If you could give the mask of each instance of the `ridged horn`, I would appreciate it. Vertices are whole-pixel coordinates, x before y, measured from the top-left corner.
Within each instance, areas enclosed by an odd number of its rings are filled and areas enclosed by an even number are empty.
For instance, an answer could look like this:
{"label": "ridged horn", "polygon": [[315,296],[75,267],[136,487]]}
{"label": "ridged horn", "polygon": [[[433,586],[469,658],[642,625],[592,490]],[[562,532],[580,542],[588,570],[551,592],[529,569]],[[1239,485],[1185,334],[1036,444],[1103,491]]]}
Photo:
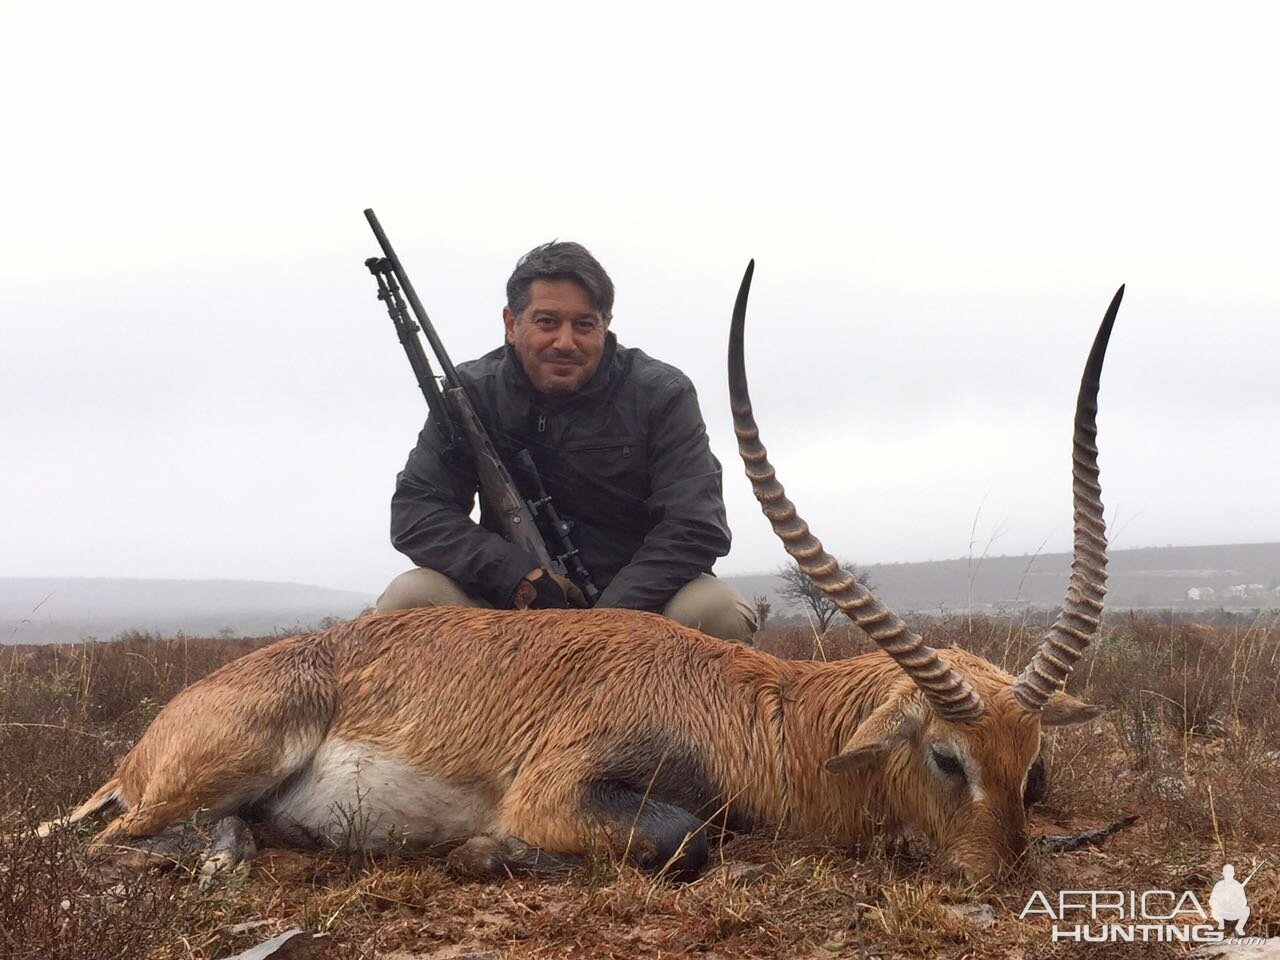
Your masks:
{"label": "ridged horn", "polygon": [[1074,531],[1074,552],[1072,572],[1062,610],[1042,642],[1042,646],[1012,685],[1014,698],[1028,711],[1039,712],[1054,692],[1061,690],[1099,625],[1105,593],[1107,544],[1097,458],[1096,418],[1100,376],[1109,339],[1125,289],[1123,284],[1114,295],[1097,333],[1083,373],[1076,406],[1072,464]]}
{"label": "ridged horn", "polygon": [[799,516],[778,480],[759,436],[750,401],[746,377],[743,344],[746,306],[754,268],[754,259],[748,265],[737,296],[732,319],[729,350],[729,376],[730,398],[739,452],[756,497],[772,528],[804,573],[905,670],[941,717],[952,722],[971,722],[983,716],[983,701],[969,683],[901,620],[854,577],[843,571]]}

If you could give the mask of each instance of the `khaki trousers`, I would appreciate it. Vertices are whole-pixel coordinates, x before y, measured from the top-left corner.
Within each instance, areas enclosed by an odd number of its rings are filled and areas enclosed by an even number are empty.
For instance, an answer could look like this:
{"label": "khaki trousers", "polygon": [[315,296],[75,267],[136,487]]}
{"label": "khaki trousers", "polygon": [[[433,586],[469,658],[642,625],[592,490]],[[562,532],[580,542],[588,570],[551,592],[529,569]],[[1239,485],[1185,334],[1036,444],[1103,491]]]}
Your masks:
{"label": "khaki trousers", "polygon": [[[669,619],[721,639],[750,644],[757,627],[754,611],[740,595],[723,581],[708,574],[702,574],[677,591],[662,612]],[[455,581],[432,569],[415,568],[395,578],[378,599],[375,608],[378,612],[436,605],[450,605],[486,608],[492,607],[487,601],[466,594]]]}

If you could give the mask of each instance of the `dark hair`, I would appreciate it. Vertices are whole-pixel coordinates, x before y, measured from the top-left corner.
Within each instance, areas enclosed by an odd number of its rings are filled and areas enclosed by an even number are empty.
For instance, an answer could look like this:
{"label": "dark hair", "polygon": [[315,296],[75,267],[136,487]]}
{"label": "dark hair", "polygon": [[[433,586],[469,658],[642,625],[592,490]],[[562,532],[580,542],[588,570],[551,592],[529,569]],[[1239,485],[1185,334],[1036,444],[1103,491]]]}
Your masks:
{"label": "dark hair", "polygon": [[599,311],[605,321],[610,320],[614,296],[613,283],[604,269],[585,247],[573,241],[553,241],[535,247],[519,259],[506,287],[508,309],[519,318],[529,303],[529,287],[534,280],[570,280],[580,285],[587,293],[594,308]]}

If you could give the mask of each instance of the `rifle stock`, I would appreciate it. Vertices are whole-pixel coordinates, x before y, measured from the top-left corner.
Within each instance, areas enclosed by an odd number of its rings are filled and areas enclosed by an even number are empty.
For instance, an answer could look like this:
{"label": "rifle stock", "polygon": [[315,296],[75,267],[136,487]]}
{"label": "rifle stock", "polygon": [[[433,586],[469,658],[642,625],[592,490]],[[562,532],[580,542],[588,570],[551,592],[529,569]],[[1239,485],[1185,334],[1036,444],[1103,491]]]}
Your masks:
{"label": "rifle stock", "polygon": [[445,393],[445,399],[451,406],[462,431],[468,440],[474,459],[483,508],[493,512],[502,528],[505,538],[532,554],[540,565],[549,570],[557,570],[526,501],[520,494],[505,465],[493,445],[464,389],[449,388]]}

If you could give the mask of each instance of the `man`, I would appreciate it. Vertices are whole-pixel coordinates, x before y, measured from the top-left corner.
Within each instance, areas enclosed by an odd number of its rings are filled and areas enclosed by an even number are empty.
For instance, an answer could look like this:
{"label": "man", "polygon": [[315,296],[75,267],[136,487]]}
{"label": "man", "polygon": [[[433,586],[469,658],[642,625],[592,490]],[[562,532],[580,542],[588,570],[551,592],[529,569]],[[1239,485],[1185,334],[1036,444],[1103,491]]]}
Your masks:
{"label": "man", "polygon": [[[721,492],[721,467],[711,452],[693,384],[680,370],[618,344],[609,327],[614,294],[612,281],[597,260],[577,242],[552,242],[522,256],[507,284],[506,345],[458,368],[500,455],[510,466],[517,451],[527,448],[560,515],[573,523],[571,536],[600,594],[596,606],[649,610],[724,639],[748,642],[756,628],[754,612],[734,590],[709,574],[715,559],[727,553],[730,542]],[[532,555],[502,538],[493,518],[469,519],[478,485],[469,451],[450,450],[430,417],[397,481],[392,503],[392,542],[418,566],[396,578],[379,599],[378,611],[437,604],[454,604],[503,608],[586,606],[582,593],[569,581],[539,567]]]}

